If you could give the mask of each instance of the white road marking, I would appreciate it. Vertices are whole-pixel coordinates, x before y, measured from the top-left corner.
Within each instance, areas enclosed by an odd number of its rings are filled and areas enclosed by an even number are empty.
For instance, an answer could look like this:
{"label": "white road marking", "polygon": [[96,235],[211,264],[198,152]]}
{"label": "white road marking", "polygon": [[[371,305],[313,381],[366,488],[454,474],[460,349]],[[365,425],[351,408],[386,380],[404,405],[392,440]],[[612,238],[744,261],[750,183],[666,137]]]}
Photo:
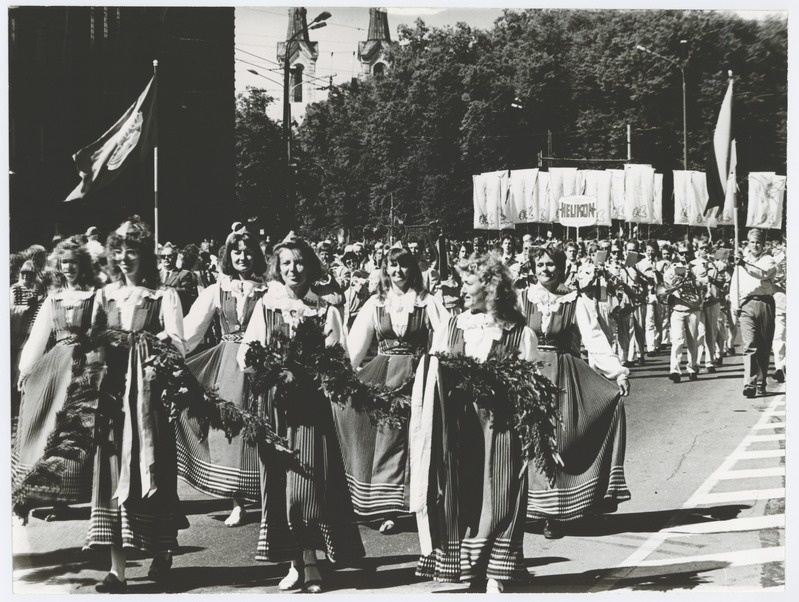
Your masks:
{"label": "white road marking", "polygon": [[775,450],[759,450],[739,452],[738,454],[732,457],[736,460],[741,460],[765,458],[769,458],[782,457],[786,455],[786,449],[777,449]]}
{"label": "white road marking", "polygon": [[680,525],[668,528],[663,530],[676,536],[683,535],[703,534],[733,532],[747,531],[783,527],[785,526],[785,514],[771,515],[727,520],[711,521],[700,523],[685,525]]}
{"label": "white road marking", "polygon": [[750,443],[760,442],[775,441],[782,441],[786,439],[786,435],[784,434],[755,435],[748,436],[745,440]]}
{"label": "white road marking", "polygon": [[650,567],[707,562],[715,562],[724,563],[726,568],[783,561],[785,560],[785,546],[780,546],[703,555],[687,556],[679,558],[647,560],[628,566]]}
{"label": "white road marking", "polygon": [[785,422],[767,422],[763,424],[754,425],[753,430],[764,430],[781,428],[785,428],[786,424]]}
{"label": "white road marking", "polygon": [[757,500],[776,499],[785,497],[785,488],[774,488],[772,489],[746,490],[715,493],[709,493],[695,498],[694,503],[698,505],[725,503],[740,501]]}
{"label": "white road marking", "polygon": [[754,478],[777,477],[785,476],[785,466],[778,466],[780,467],[775,467],[752,469],[742,469],[729,471],[717,477],[721,480]]}

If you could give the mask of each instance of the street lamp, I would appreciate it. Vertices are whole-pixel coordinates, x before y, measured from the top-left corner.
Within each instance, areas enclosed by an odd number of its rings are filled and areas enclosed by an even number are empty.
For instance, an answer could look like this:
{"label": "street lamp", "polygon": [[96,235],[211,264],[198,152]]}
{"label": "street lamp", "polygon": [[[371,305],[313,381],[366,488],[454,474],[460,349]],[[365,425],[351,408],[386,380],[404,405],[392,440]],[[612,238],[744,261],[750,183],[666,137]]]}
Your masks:
{"label": "street lamp", "polygon": [[[683,159],[684,169],[686,172],[688,167],[687,158],[687,125],[686,102],[686,87],[684,67],[672,59],[659,54],[639,44],[635,48],[640,51],[642,51],[668,62],[679,69],[681,73],[682,83],[683,126],[683,145],[684,155]],[[681,45],[687,44],[687,40],[680,40]]]}

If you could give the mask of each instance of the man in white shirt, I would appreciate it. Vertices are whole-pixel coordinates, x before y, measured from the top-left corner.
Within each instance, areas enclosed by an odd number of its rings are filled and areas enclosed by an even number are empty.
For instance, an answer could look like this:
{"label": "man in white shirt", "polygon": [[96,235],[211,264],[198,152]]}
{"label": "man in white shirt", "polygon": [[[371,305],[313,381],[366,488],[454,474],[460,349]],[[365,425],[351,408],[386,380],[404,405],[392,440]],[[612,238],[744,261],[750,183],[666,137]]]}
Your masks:
{"label": "man in white shirt", "polygon": [[744,352],[744,396],[751,398],[766,393],[766,381],[775,326],[774,284],[773,279],[776,274],[776,263],[773,257],[764,252],[765,232],[759,229],[751,229],[747,237],[747,245],[742,257],[739,257],[732,278],[730,290],[732,310],[739,316],[739,324]]}

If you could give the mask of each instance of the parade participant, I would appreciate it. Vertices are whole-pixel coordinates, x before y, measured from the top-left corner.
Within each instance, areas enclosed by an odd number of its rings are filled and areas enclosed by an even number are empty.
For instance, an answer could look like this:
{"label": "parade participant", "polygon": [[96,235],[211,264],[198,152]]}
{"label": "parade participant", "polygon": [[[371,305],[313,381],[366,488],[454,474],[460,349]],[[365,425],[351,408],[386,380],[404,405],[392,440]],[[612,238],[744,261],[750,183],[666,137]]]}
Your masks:
{"label": "parade participant", "polygon": [[647,240],[645,246],[645,256],[637,263],[636,268],[641,275],[646,279],[647,285],[645,319],[645,336],[647,353],[651,356],[655,355],[661,344],[662,308],[657,298],[656,291],[657,285],[662,283],[662,274],[661,270],[662,262],[659,257],[660,253],[657,242],[653,240]]}
{"label": "parade participant", "polygon": [[[640,272],[636,270],[635,262],[629,266],[631,254],[633,258],[637,258],[638,250],[638,243],[634,240],[630,240],[625,243],[624,263],[619,265],[619,274],[621,281],[625,284],[624,293],[629,303],[620,313],[620,338],[626,351],[622,359],[626,366],[633,366],[636,362],[641,366],[645,365],[646,341],[645,334],[646,312],[647,306],[646,302],[649,284]],[[621,336],[622,323],[627,328],[625,336]]]}
{"label": "parade participant", "polygon": [[532,251],[531,250],[534,245],[533,238],[531,234],[527,233],[522,236],[521,252],[516,256],[516,261],[521,264],[525,263],[526,260],[527,262]]}
{"label": "parade participant", "polygon": [[724,275],[713,262],[711,256],[713,249],[712,242],[704,239],[697,242],[696,257],[691,263],[691,268],[697,276],[697,281],[703,285],[705,293],[702,302],[698,330],[697,363],[701,365],[704,356],[704,365],[708,373],[715,373],[717,361],[720,357],[717,348],[718,329],[721,310],[721,302],[724,297],[723,287],[725,286]]}
{"label": "parade participant", "polygon": [[182,355],[184,348],[182,311],[177,291],[160,285],[153,240],[150,228],[135,215],[108,236],[107,253],[115,281],[98,290],[94,303],[97,320],[124,334],[103,347],[105,370],[100,386],[102,404],[113,398],[119,403],[118,411],[107,410],[98,412],[95,430],[100,440],[95,453],[91,508],[86,548],[110,548],[111,570],[95,589],[101,593],[121,593],[126,591],[126,558],[129,550],[136,549],[155,556],[148,574],[154,580],[164,578],[172,565],[172,553],[177,550],[177,530],[188,526],[177,495],[176,453],[174,432],[168,420],[168,411],[146,377],[143,361],[150,353],[149,341],[139,334],[150,333],[174,346]]}
{"label": "parade participant", "polygon": [[[309,468],[310,475],[298,473],[270,463],[268,455],[260,454],[262,515],[255,560],[273,562],[292,561],[289,571],[279,584],[281,591],[303,587],[306,592],[316,593],[322,591],[322,580],[317,565],[317,550],[323,551],[331,562],[338,563],[362,557],[364,550],[354,518],[330,404],[319,389],[305,389],[302,397],[287,403],[303,404],[304,410],[291,413],[291,421],[282,408],[275,405],[273,391],[259,402],[260,409],[275,431],[287,438],[290,447],[296,451],[298,460]],[[239,366],[247,372],[246,353],[250,342],[255,341],[268,346],[277,335],[293,336],[297,325],[306,316],[317,315],[324,318],[327,346],[343,344],[343,328],[339,312],[328,304],[315,290],[315,282],[323,276],[323,266],[310,245],[300,239],[292,238],[277,245],[268,263],[269,289],[257,303],[247,328],[238,355]]]}
{"label": "parade participant", "polygon": [[[446,404],[435,404],[432,438],[438,442],[431,448],[430,468],[413,477],[425,481],[432,498],[426,511],[417,514],[421,538],[432,539],[431,551],[422,555],[417,564],[416,575],[441,581],[469,581],[475,586],[484,584],[487,593],[502,593],[507,581],[524,580],[527,575],[523,554],[523,543],[527,485],[527,477],[520,440],[513,429],[492,428],[492,413],[472,403],[458,402],[456,389],[451,389]],[[436,337],[432,351],[471,357],[481,362],[510,353],[530,362],[536,358],[536,337],[524,324],[509,271],[496,257],[485,255],[470,262],[463,274],[466,311],[452,318]],[[453,439],[462,442],[454,446]]]}
{"label": "parade participant", "polygon": [[744,382],[743,393],[747,398],[766,393],[766,381],[775,325],[774,284],[773,280],[776,273],[776,263],[773,257],[764,252],[765,233],[762,229],[753,228],[748,232],[746,249],[742,255],[737,258],[737,264],[731,280],[731,302],[733,311],[739,315],[738,323],[741,335],[744,357]]}
{"label": "parade participant", "polygon": [[[593,512],[613,511],[619,503],[630,499],[623,468],[626,433],[624,401],[620,398],[629,394],[628,371],[613,351],[599,325],[598,317],[591,299],[564,286],[565,254],[557,249],[541,249],[536,254],[536,275],[539,281],[521,294],[522,313],[538,339],[538,356],[544,363],[541,371],[561,389],[559,406],[562,422],[558,434],[558,450],[564,463],[552,487],[532,465],[530,469],[530,489],[527,511],[527,518],[545,520],[544,536],[551,539],[563,536],[562,522],[583,517]],[[594,266],[587,265],[581,271],[582,289],[594,276]],[[581,344],[587,349],[590,366],[579,357]]]}
{"label": "parade participant", "polygon": [[160,258],[162,262],[161,279],[164,286],[168,286],[176,290],[181,302],[182,311],[187,314],[197,296],[197,286],[192,273],[185,269],[180,269],[176,266],[178,257],[177,250],[171,243],[167,242],[163,247],[160,254]]}
{"label": "parade participant", "polygon": [[579,266],[578,257],[578,247],[576,243],[572,241],[568,241],[565,246],[566,264],[564,278],[564,284],[573,291],[577,288],[577,274]]}
{"label": "parade participant", "polygon": [[19,268],[18,281],[11,286],[10,293],[11,341],[11,376],[13,384],[17,382],[19,375],[18,369],[19,365],[19,354],[27,339],[38,310],[41,299],[40,290],[36,282],[36,270],[32,261],[26,259]]}
{"label": "parade participant", "polygon": [[91,257],[92,261],[97,262],[104,252],[104,248],[102,244],[99,240],[99,231],[97,227],[92,226],[87,229],[85,234],[87,241],[85,246]]}
{"label": "parade participant", "polygon": [[362,270],[355,270],[351,272],[344,270],[341,275],[342,280],[341,285],[344,289],[344,310],[345,308],[344,322],[349,330],[350,329],[362,308],[370,296],[368,282],[368,276],[366,272]]}
{"label": "parade participant", "polygon": [[512,235],[506,232],[502,237],[500,244],[500,261],[511,270],[511,274],[515,277],[518,273],[518,263],[515,256],[515,241]]}
{"label": "parade participant", "polygon": [[669,379],[678,384],[681,379],[681,365],[683,350],[687,353],[686,371],[691,382],[697,380],[699,367],[698,358],[698,328],[703,292],[690,265],[688,244],[682,241],[677,244],[675,258],[664,275],[664,284],[666,288],[662,293],[671,309],[670,324],[671,349]]}
{"label": "parade participant", "polygon": [[786,345],[787,331],[786,326],[787,304],[786,288],[787,266],[786,249],[781,245],[774,255],[776,266],[776,273],[774,279],[775,290],[774,294],[775,306],[775,329],[772,348],[774,359],[775,370],[773,376],[774,380],[779,383],[785,382],[786,374]]}
{"label": "parade participant", "polygon": [[[393,389],[412,379],[418,358],[429,350],[434,334],[450,317],[439,300],[424,289],[418,262],[406,248],[390,248],[381,268],[382,275],[377,294],[368,299],[352,327],[347,342],[353,369],[357,369],[364,360],[375,337],[378,344],[378,354],[359,371],[358,378],[365,382]],[[349,407],[334,406],[334,415],[355,513],[362,518],[383,518],[379,531],[386,534],[395,531],[397,515],[409,511],[407,484],[408,428],[398,429],[381,428],[373,425],[368,416]]]}
{"label": "parade participant", "polygon": [[434,265],[435,262],[430,260],[428,251],[424,244],[417,241],[409,241],[408,248],[411,253],[416,259],[419,265],[420,270],[422,274],[422,279],[424,287],[429,293],[435,293],[438,289],[440,281],[440,276]]}
{"label": "parade participant", "polygon": [[369,259],[363,267],[364,270],[368,273],[378,270],[379,271],[381,266],[383,257],[385,253],[385,245],[381,240],[374,243]]}
{"label": "parade participant", "polygon": [[[73,374],[73,364],[77,339],[87,332],[91,323],[95,284],[91,257],[79,236],[74,236],[60,242],[52,252],[50,269],[54,276],[54,286],[43,303],[34,323],[29,337],[20,355],[18,388],[23,396],[12,456],[12,483],[19,483],[44,454],[48,439],[55,427],[57,413],[62,409]],[[44,505],[54,504],[53,510],[45,520],[55,520],[69,504],[89,502],[90,489],[87,480],[91,474],[90,457],[67,459],[59,475],[60,483],[39,492],[30,497]]]}
{"label": "parade participant", "polygon": [[[217,345],[188,359],[186,365],[202,386],[216,390],[221,398],[233,403],[241,410],[247,409],[250,395],[248,377],[238,368],[237,357],[242,338],[257,302],[266,291],[266,285],[258,275],[266,271],[266,261],[261,253],[258,239],[243,226],[228,236],[221,258],[221,277],[217,282],[202,291],[185,319],[184,328],[187,352],[191,352],[203,341],[211,324],[217,320],[221,330],[221,340]],[[246,444],[240,435],[229,441],[224,431],[212,430],[203,439],[200,427],[183,413],[177,425],[178,476],[197,489],[214,496],[233,499],[233,510],[223,523],[230,528],[243,524],[245,513],[245,499],[256,503],[260,498],[258,453],[255,448]]]}

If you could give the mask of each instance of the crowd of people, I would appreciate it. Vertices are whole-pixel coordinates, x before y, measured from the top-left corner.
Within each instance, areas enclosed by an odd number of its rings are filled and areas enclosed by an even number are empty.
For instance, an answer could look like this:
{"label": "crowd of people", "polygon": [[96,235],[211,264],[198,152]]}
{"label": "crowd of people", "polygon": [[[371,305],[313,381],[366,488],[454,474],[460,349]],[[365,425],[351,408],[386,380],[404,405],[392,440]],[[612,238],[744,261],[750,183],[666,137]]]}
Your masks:
{"label": "crowd of people", "polygon": [[[563,537],[563,522],[612,511],[631,497],[624,475],[626,429],[624,398],[630,394],[629,370],[670,347],[669,381],[696,380],[703,370],[710,375],[732,354],[740,332],[745,373],[741,393],[749,398],[766,392],[767,378],[785,382],[786,250],[782,241],[767,241],[763,230],[751,229],[744,243],[697,238],[675,241],[620,239],[562,241],[524,236],[518,243],[511,233],[497,239],[373,241],[341,245],[332,240],[307,242],[291,234],[274,247],[237,221],[223,244],[156,245],[150,227],[134,215],[100,242],[97,228],[12,255],[11,315],[12,407],[17,423],[12,456],[12,481],[20,484],[42,456],[75,379],[100,392],[90,426],[96,439],[92,457],[74,456],[63,467],[60,486],[36,497],[55,520],[70,504],[91,503],[86,547],[109,551],[112,570],[95,588],[106,593],[126,592],[126,556],[132,548],[153,556],[148,575],[155,580],[168,578],[179,530],[189,527],[177,494],[178,478],[207,495],[231,500],[226,527],[239,527],[253,507],[261,508],[256,560],[290,563],[280,590],[324,591],[318,552],[335,566],[358,561],[365,553],[357,523],[377,520],[381,534],[395,534],[399,517],[416,516],[420,549],[417,575],[441,581],[464,581],[494,594],[527,575],[522,546],[526,520],[542,520],[545,538]],[[257,343],[268,348],[282,338],[292,338],[307,315],[323,321],[326,346],[344,348],[356,378],[380,391],[411,386],[409,420],[391,429],[377,424],[356,407],[331,403],[319,386],[302,388],[301,411],[288,412],[276,389],[255,394],[247,351]],[[530,361],[529,369],[556,385],[558,469],[552,477],[526,457],[515,431],[495,425],[492,412],[468,399],[436,369],[436,357],[462,357],[481,362],[509,357]],[[277,464],[267,450],[223,431],[204,432],[187,412],[171,421],[148,374],[151,341],[146,332],[182,355],[193,379],[242,411],[256,411],[287,444],[307,470],[299,471]],[[87,333],[102,327],[119,333],[89,351],[80,346]],[[104,366],[95,374],[79,374],[84,352]],[[767,373],[772,353],[776,371]],[[113,411],[101,405],[115,399]]]}

